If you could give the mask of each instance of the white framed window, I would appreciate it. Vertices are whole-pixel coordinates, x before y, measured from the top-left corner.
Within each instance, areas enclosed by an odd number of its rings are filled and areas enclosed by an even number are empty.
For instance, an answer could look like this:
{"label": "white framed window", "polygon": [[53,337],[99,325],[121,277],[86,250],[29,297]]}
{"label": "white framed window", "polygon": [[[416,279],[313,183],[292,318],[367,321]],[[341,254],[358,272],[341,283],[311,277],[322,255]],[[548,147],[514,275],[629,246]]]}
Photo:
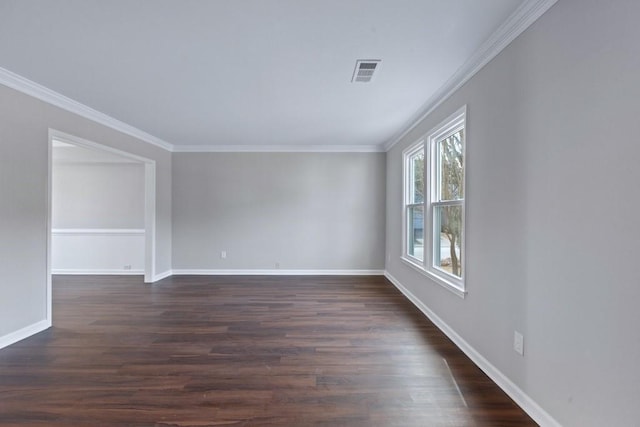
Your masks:
{"label": "white framed window", "polygon": [[404,245],[404,255],[409,258],[414,262],[424,262],[424,228],[425,190],[424,171],[425,157],[424,144],[421,142],[409,148],[404,154],[404,198],[405,202],[404,213],[405,234]]}
{"label": "white framed window", "polygon": [[404,199],[403,226],[403,260],[460,296],[465,295],[465,181],[466,105],[403,152]]}

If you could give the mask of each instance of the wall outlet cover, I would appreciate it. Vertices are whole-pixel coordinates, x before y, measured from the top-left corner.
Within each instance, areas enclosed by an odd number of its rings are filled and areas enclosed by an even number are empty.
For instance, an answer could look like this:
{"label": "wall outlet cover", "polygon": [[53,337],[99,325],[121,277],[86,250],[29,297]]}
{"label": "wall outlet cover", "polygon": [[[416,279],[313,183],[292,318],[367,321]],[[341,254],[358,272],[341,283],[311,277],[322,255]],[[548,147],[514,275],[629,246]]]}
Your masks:
{"label": "wall outlet cover", "polygon": [[519,332],[518,331],[514,331],[514,341],[513,345],[514,351],[523,356],[524,354],[524,339],[523,335]]}

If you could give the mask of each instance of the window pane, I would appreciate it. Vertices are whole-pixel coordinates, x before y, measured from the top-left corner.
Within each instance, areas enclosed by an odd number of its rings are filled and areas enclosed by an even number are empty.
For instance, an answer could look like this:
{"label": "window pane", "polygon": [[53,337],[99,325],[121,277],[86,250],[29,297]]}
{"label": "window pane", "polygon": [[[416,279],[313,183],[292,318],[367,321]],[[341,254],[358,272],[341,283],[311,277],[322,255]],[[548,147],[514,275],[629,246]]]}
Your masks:
{"label": "window pane", "polygon": [[424,210],[423,206],[410,206],[407,213],[408,235],[407,243],[408,243],[407,253],[420,260],[423,260],[424,248]]}
{"label": "window pane", "polygon": [[438,141],[438,179],[439,193],[438,198],[440,201],[447,200],[459,200],[464,198],[463,137],[463,129],[448,137],[442,140]]}
{"label": "window pane", "polygon": [[451,274],[457,277],[462,277],[462,261],[460,248],[462,232],[462,205],[456,205],[454,206],[439,206],[434,207],[434,238],[434,265]]}
{"label": "window pane", "polygon": [[424,148],[418,152],[414,154],[409,158],[410,176],[410,186],[409,204],[421,203],[424,202]]}

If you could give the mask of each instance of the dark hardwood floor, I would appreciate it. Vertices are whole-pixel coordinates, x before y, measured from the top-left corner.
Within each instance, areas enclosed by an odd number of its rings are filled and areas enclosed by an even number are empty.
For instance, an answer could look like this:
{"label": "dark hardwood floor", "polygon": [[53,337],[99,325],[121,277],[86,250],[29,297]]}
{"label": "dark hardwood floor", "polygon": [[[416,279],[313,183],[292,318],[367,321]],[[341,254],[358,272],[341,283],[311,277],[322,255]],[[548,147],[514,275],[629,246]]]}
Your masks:
{"label": "dark hardwood floor", "polygon": [[54,276],[54,327],[0,351],[0,426],[477,426],[525,426],[537,425],[383,277],[174,277],[146,286],[139,277]]}

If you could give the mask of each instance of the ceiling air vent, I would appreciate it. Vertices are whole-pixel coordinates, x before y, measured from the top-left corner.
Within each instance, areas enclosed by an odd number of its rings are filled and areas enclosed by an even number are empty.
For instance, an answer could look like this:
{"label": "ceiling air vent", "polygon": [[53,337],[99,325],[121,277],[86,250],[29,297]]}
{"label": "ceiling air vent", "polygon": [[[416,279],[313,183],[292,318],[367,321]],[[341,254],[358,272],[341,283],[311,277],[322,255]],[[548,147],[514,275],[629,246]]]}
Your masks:
{"label": "ceiling air vent", "polygon": [[352,82],[370,82],[373,77],[375,72],[381,61],[382,60],[357,60],[354,72],[352,79]]}

